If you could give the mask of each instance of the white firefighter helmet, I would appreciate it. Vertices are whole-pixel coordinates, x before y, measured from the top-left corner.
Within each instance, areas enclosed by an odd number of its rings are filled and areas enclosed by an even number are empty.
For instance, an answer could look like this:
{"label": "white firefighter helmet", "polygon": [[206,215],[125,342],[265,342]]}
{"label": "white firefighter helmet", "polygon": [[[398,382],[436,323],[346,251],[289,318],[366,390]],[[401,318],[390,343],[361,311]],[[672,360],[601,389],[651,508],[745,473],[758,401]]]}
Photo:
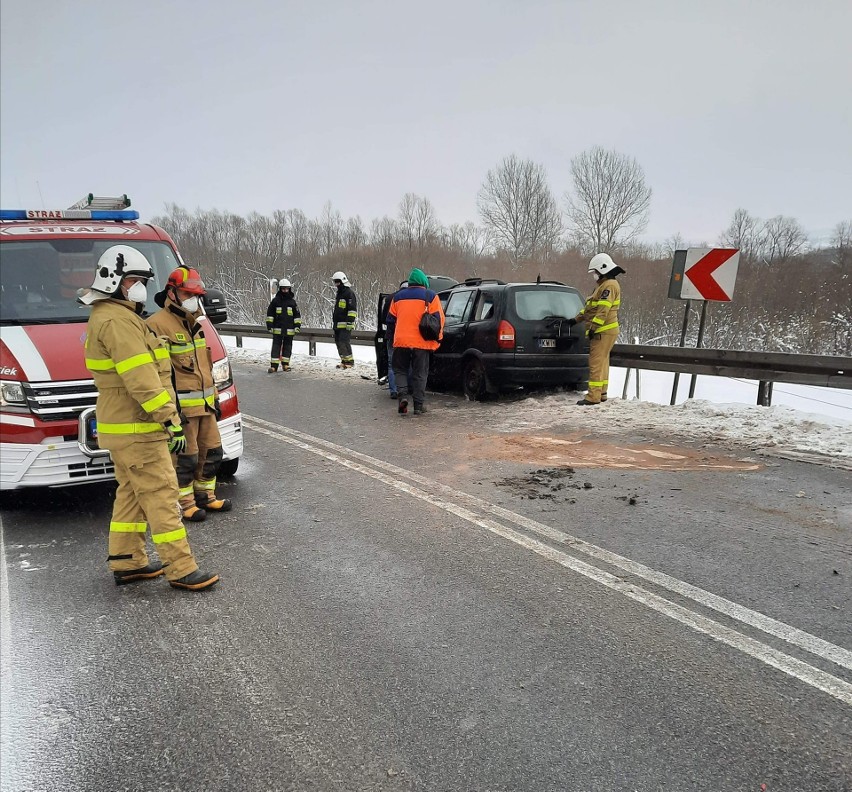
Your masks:
{"label": "white firefighter helmet", "polygon": [[343,285],[347,287],[351,285],[345,273],[341,271],[336,271],[332,276],[332,281],[340,280],[343,284]]}
{"label": "white firefighter helmet", "polygon": [[285,288],[291,288],[292,285],[289,279],[285,278],[278,279],[278,289]]}
{"label": "white firefighter helmet", "polygon": [[610,273],[617,268],[619,269],[609,254],[605,253],[597,253],[590,261],[588,269],[589,272],[595,272],[602,276]]}
{"label": "white firefighter helmet", "polygon": [[154,273],[152,268],[146,257],[139,250],[127,245],[115,245],[108,248],[99,258],[93,282],[90,288],[82,290],[78,298],[83,303],[88,305],[95,301],[112,295],[118,292],[122,279],[126,277],[136,277],[146,279],[153,277]]}

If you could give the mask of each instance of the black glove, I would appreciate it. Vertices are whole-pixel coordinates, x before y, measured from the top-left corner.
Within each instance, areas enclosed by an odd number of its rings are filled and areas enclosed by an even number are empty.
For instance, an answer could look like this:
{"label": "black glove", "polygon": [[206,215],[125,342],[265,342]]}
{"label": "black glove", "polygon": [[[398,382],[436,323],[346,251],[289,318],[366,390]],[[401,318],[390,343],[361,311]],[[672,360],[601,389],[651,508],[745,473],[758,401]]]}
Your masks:
{"label": "black glove", "polygon": [[577,323],[577,319],[575,318],[571,318],[567,320],[567,324],[569,328],[574,327]]}
{"label": "black glove", "polygon": [[220,405],[220,401],[218,397],[215,397],[213,404],[213,410],[215,417],[217,421],[221,419],[222,412]]}
{"label": "black glove", "polygon": [[172,423],[167,425],[166,428],[169,434],[168,449],[171,454],[182,454],[186,449],[188,443],[181,425],[176,425]]}
{"label": "black glove", "polygon": [[590,341],[595,335],[596,331],[594,327],[590,327],[587,332],[587,336]]}

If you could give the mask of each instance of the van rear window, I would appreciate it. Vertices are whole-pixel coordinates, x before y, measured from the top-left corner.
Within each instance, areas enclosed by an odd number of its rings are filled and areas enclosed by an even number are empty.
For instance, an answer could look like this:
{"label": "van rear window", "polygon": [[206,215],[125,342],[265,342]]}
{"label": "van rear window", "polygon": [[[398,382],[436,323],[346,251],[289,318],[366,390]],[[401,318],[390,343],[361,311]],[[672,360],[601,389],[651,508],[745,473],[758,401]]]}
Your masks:
{"label": "van rear window", "polygon": [[539,320],[550,317],[574,318],[582,309],[585,303],[577,293],[571,291],[558,289],[539,289],[533,288],[513,290],[515,305],[515,312],[519,318],[526,320]]}

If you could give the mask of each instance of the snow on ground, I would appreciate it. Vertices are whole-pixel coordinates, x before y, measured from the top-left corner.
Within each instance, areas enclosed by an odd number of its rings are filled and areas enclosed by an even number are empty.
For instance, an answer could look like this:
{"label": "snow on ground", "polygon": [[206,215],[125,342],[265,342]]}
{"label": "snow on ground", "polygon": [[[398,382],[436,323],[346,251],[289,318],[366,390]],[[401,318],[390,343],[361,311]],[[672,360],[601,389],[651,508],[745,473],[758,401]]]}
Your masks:
{"label": "snow on ground", "polygon": [[[669,435],[708,443],[746,447],[757,453],[831,463],[852,470],[852,391],[779,383],[774,388],[772,407],[756,406],[757,382],[699,375],[693,400],[687,398],[691,376],[681,375],[676,406],[670,406],[674,375],[666,372],[639,371],[639,400],[636,396],[636,371],[629,376],[627,399],[623,400],[625,369],[612,369],[609,401],[599,407],[577,407],[578,393],[543,393],[500,401],[500,416],[492,410],[493,428],[512,431],[570,425],[571,429],[599,429],[602,416],[620,432],[664,436]],[[307,355],[307,342],[295,342],[292,367],[322,378],[376,378],[375,354],[372,347],[353,346],[357,367],[345,373],[335,369],[338,358],[333,344],[317,344],[317,357]],[[267,367],[270,343],[264,339],[244,338],[245,348],[236,348],[234,337],[222,337],[232,358]]]}

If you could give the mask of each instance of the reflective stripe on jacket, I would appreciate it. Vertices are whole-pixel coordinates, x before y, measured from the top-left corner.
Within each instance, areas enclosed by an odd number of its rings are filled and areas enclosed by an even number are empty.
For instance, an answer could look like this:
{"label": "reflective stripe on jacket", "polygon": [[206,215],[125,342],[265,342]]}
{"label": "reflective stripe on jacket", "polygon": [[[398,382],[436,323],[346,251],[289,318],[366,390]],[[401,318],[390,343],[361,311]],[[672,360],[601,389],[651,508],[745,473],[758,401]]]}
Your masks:
{"label": "reflective stripe on jacket", "polygon": [[335,329],[353,329],[357,319],[357,301],[354,293],[350,287],[342,285],[337,289],[332,317],[332,327]]}
{"label": "reflective stripe on jacket", "polygon": [[586,322],[589,330],[594,329],[595,334],[617,335],[619,330],[618,317],[618,311],[620,304],[621,291],[620,286],[615,278],[606,278],[600,281],[592,294],[587,300],[584,309],[575,317],[578,322]]}
{"label": "reflective stripe on jacket", "polygon": [[295,336],[297,329],[301,329],[301,314],[292,292],[287,294],[280,291],[273,298],[267,309],[266,322],[267,328],[275,335],[285,334],[289,336]]}
{"label": "reflective stripe on jacket", "polygon": [[[420,286],[410,286],[399,291],[393,296],[388,313],[388,323],[394,325],[393,334],[393,348],[401,347],[434,350],[440,346],[440,340],[443,336],[445,318],[440,301],[435,292]],[[420,332],[419,325],[421,317],[426,311],[439,314],[441,330],[438,341],[425,340]]]}
{"label": "reflective stripe on jacket", "polygon": [[91,371],[98,394],[96,406],[99,445],[104,449],[117,450],[139,441],[165,441],[168,436],[162,424],[179,421],[175,394],[172,388],[170,355],[163,343],[147,326],[135,310],[135,303],[116,299],[95,301],[88,321],[85,345],[86,366]]}
{"label": "reflective stripe on jacket", "polygon": [[212,373],[212,356],[206,344],[204,328],[196,317],[167,297],[164,307],[146,320],[150,329],[163,339],[170,353],[171,364],[173,368],[180,410],[187,417],[199,416],[211,411],[217,394]]}

